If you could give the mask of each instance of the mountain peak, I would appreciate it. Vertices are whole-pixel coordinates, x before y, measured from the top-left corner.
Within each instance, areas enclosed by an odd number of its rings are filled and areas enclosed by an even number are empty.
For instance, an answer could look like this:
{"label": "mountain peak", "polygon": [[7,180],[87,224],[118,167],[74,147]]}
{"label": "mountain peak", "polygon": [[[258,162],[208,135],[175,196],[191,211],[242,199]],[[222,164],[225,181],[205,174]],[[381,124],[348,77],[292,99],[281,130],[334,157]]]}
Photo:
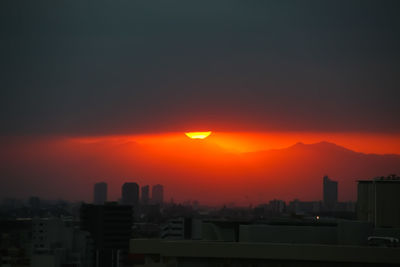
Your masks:
{"label": "mountain peak", "polygon": [[340,151],[355,152],[351,150],[333,143],[326,141],[322,141],[320,142],[309,144],[305,144],[301,142],[299,142],[288,148],[291,149],[306,149],[321,150],[328,151],[326,150],[333,151],[331,150]]}

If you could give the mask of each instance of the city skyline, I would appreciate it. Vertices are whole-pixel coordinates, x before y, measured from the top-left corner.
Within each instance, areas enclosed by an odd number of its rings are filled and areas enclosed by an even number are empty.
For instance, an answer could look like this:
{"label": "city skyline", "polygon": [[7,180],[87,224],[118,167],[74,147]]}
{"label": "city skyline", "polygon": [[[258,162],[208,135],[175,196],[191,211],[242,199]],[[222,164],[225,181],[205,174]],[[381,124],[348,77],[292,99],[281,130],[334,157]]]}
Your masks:
{"label": "city skyline", "polygon": [[[20,197],[39,195],[50,198],[91,201],[89,188],[100,179],[108,183],[108,198],[117,200],[122,180],[137,177],[140,184],[162,184],[175,193],[166,192],[165,198],[179,201],[192,198],[211,203],[256,203],[266,198],[320,200],[319,178],[326,173],[337,179],[342,187],[338,200],[356,200],[356,180],[400,172],[399,84],[400,38],[399,2],[389,0],[382,3],[376,0],[339,2],[310,0],[307,4],[289,0],[248,3],[234,3],[226,0],[216,1],[159,3],[155,4],[128,1],[85,3],[63,0],[57,5],[49,5],[43,0],[33,2],[22,0],[21,4],[10,1],[0,3],[1,38],[2,42],[0,72],[3,88],[0,93],[0,138],[2,167],[0,171],[0,195]],[[186,134],[198,132],[209,135],[204,139],[189,139]]]}
{"label": "city skyline", "polygon": [[[322,2],[314,0],[304,3],[288,0],[251,3],[235,3],[226,0],[193,2],[153,3],[128,1],[85,3],[61,0],[58,5],[49,5],[43,0],[33,2],[22,0],[21,4],[10,1],[0,3],[1,45],[0,75],[4,85],[0,93],[0,138],[2,167],[0,171],[0,195],[22,197],[31,195],[89,201],[90,188],[96,181],[103,180],[109,184],[108,197],[115,200],[119,194],[119,185],[125,179],[138,177],[140,184],[163,184],[175,193],[166,192],[165,198],[179,201],[192,198],[213,203],[239,202],[246,203],[276,198],[313,200],[321,198],[318,179],[326,173],[338,180],[343,189],[337,198],[344,200],[356,200],[356,180],[399,172],[400,139],[399,108],[400,32],[399,2],[389,0],[382,3],[376,0],[339,2],[332,0]],[[186,134],[198,132],[209,136],[190,140]],[[335,144],[326,147],[319,142]],[[297,157],[292,150],[301,150]],[[209,193],[209,188],[220,189]]]}
{"label": "city skyline", "polygon": [[[65,199],[90,201],[88,188],[100,179],[108,183],[109,200],[118,201],[121,184],[127,181],[125,177],[131,177],[141,185],[162,183],[170,189],[165,197],[166,200],[173,198],[180,202],[192,199],[209,204],[217,204],[234,202],[240,204],[261,203],[267,199],[280,198],[288,201],[297,198],[309,201],[323,199],[319,188],[319,178],[327,173],[339,180],[342,188],[339,194],[339,201],[354,201],[356,197],[356,180],[395,173],[400,173],[400,155],[376,155],[360,153],[326,142],[311,144],[298,143],[287,148],[252,152],[235,152],[218,146],[213,139],[218,137],[218,132],[203,140],[190,140],[182,134],[182,139],[161,139],[153,138],[147,143],[137,143],[129,139],[106,141],[102,139],[95,142],[85,141],[49,144],[47,152],[51,154],[63,151],[61,163],[55,156],[41,158],[35,155],[34,166],[36,172],[42,170],[48,172],[53,181],[60,181],[64,188],[74,187],[74,191],[59,191],[51,190],[51,194],[46,193],[46,188],[38,186],[39,180],[31,180],[29,189],[24,187],[15,187],[13,195],[5,193],[8,197],[27,197],[31,195],[40,195],[46,198],[61,197]],[[28,166],[18,173],[28,176],[33,173]],[[209,192],[208,188],[218,186],[222,191]],[[93,157],[97,158],[94,166],[87,161]],[[13,186],[12,180],[3,190]],[[68,166],[68,173],[63,173],[64,166]],[[54,162],[54,168],[49,168],[49,162]],[[314,161],[314,165],[307,166],[309,161]],[[62,180],[66,175],[70,176],[68,180]],[[286,170],[286,165],[293,166]],[[43,175],[42,181],[48,179]],[[188,179],[182,179],[183,174]],[[27,155],[23,154],[19,160]],[[53,183],[50,179],[47,183]]]}
{"label": "city skyline", "polygon": [[233,1],[229,0],[154,0],[150,1],[124,0],[1,0],[0,8],[0,262],[5,266],[20,267],[245,266],[399,266],[400,259],[400,0],[264,0]]}

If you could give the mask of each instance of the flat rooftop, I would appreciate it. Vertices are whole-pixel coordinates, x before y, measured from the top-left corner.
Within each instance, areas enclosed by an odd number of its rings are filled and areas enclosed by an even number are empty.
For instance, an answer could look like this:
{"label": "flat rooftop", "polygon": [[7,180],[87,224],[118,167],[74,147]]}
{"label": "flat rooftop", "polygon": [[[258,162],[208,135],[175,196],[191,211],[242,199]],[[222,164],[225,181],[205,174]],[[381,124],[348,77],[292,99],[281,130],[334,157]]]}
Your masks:
{"label": "flat rooftop", "polygon": [[396,264],[400,264],[400,248],[369,247],[355,246],[322,245],[298,244],[283,244],[261,243],[233,242],[219,242],[188,240],[175,240],[177,241],[154,239],[131,239],[130,244],[130,252],[134,254],[156,254],[164,257],[191,258],[219,258],[244,259],[283,260],[319,261],[326,262],[346,262],[365,263]]}
{"label": "flat rooftop", "polygon": [[359,180],[356,182],[363,183],[400,183],[400,180]]}

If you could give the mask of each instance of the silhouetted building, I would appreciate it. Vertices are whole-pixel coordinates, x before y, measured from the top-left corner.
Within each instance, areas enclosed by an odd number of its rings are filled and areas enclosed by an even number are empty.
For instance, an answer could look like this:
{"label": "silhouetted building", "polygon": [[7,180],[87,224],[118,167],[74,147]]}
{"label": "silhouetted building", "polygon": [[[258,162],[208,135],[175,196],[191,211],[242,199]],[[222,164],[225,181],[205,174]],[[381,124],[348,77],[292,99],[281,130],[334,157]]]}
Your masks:
{"label": "silhouetted building", "polygon": [[36,209],[40,208],[40,198],[35,196],[33,196],[29,198],[29,204],[31,208],[36,208]]}
{"label": "silhouetted building", "polygon": [[103,182],[99,182],[101,183],[96,183],[94,186],[94,204],[100,205],[104,204],[107,200],[107,183]]}
{"label": "silhouetted building", "polygon": [[[130,253],[140,266],[290,266],[294,267],[309,266],[377,266],[398,266],[400,262],[400,256],[397,238],[381,237],[371,237],[372,232],[372,224],[365,222],[342,220],[330,220],[323,222],[319,220],[300,223],[297,219],[291,223],[286,219],[281,222],[273,221],[269,224],[251,224],[245,222],[201,220],[197,218],[191,221],[182,218],[168,221],[162,228],[162,239],[131,239]],[[388,241],[384,244],[380,244],[383,248],[370,243],[371,239]]]}
{"label": "silhouetted building", "polygon": [[338,182],[336,181],[331,180],[328,176],[324,176],[323,179],[323,203],[325,208],[332,211],[335,207],[338,200]]}
{"label": "silhouetted building", "polygon": [[155,204],[162,204],[163,202],[164,194],[164,190],[162,185],[158,184],[152,187],[152,202]]}
{"label": "silhouetted building", "polygon": [[269,205],[268,205],[271,212],[274,213],[278,214],[282,213],[285,209],[286,207],[286,203],[282,200],[275,199],[270,201],[269,200]]}
{"label": "silhouetted building", "polygon": [[75,222],[68,220],[64,221],[59,218],[36,218],[32,220],[32,244],[31,267],[51,267],[74,266],[91,267],[93,258],[92,241],[90,235],[87,231],[83,231],[75,227]]}
{"label": "silhouetted building", "polygon": [[370,180],[364,180],[358,181],[357,211],[358,219],[368,221],[374,223],[376,227],[400,227],[400,177],[393,175],[386,177],[381,177]]}
{"label": "silhouetted building", "polygon": [[161,228],[161,238],[164,239],[185,239],[185,223],[187,219],[183,218],[174,218],[176,219],[171,219],[166,222]]}
{"label": "silhouetted building", "polygon": [[320,212],[321,208],[321,201],[301,201],[297,199],[296,199],[288,203],[288,204],[287,210],[292,213],[303,213],[312,214]]}
{"label": "silhouetted building", "polygon": [[116,203],[107,203],[104,205],[97,205],[83,204],[81,208],[81,229],[87,231],[91,234],[94,244],[94,266],[102,267],[117,266],[123,266],[123,264],[118,265],[118,263],[123,263],[126,259],[127,253],[129,246],[129,240],[132,234],[133,218],[133,211],[131,206],[127,205],[119,205]]}
{"label": "silhouetted building", "polygon": [[122,187],[122,204],[128,205],[137,206],[139,201],[139,187],[137,183],[129,182],[128,183],[124,183]]}
{"label": "silhouetted building", "polygon": [[40,216],[40,212],[41,204],[40,198],[36,196],[33,196],[29,198],[29,205],[31,209],[32,217],[39,216]]}
{"label": "silhouetted building", "polygon": [[141,202],[144,206],[145,205],[149,204],[150,196],[150,189],[149,185],[146,185],[141,188]]}
{"label": "silhouetted building", "polygon": [[0,218],[0,266],[4,267],[7,266],[12,266],[25,267],[31,266],[32,250],[32,219],[28,218],[22,219],[21,218],[15,219],[8,219]]}

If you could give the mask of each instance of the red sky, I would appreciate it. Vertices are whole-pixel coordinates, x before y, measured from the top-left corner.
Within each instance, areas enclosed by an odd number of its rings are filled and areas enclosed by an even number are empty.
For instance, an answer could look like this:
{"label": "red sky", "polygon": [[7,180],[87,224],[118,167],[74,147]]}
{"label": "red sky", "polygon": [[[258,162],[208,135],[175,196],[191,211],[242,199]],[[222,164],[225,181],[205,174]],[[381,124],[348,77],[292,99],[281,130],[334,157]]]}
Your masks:
{"label": "red sky", "polygon": [[[232,152],[247,152],[272,149],[279,149],[288,147],[298,142],[313,143],[324,141],[331,142],[358,152],[366,153],[387,154],[400,154],[400,134],[358,133],[355,132],[347,133],[302,132],[270,132],[266,133],[260,132],[213,132],[204,142],[215,144]],[[127,140],[134,140],[140,143],[154,143],[152,144],[172,142],[186,138],[182,133],[169,133],[167,134],[144,135],[122,136],[109,136],[93,138],[89,136],[88,140],[100,140],[104,139],[115,138],[114,140],[120,139],[120,141]]]}
{"label": "red sky", "polygon": [[[326,174],[339,181],[339,199],[344,200],[354,200],[356,196],[354,179],[364,179],[400,170],[394,167],[370,166],[367,173],[362,165],[352,168],[334,160],[323,162],[316,156],[310,156],[316,165],[293,158],[293,153],[286,152],[265,158],[249,152],[277,149],[284,149],[300,142],[309,144],[327,141],[358,152],[382,154],[400,154],[400,139],[398,135],[380,134],[280,132],[254,133],[214,132],[205,140],[193,140],[180,133],[113,136],[81,137],[14,138],[2,139],[4,149],[1,154],[3,165],[2,172],[2,194],[6,196],[20,196],[39,195],[46,198],[61,198],[91,201],[93,182],[106,181],[109,185],[109,199],[115,200],[119,199],[122,182],[135,181],[141,185],[161,183],[165,185],[166,200],[184,201],[197,199],[204,203],[215,204],[234,202],[240,204],[254,204],[276,198],[288,200],[296,198],[307,200],[321,200],[320,178]],[[291,166],[286,171],[286,159]],[[304,190],[299,188],[305,186]]]}
{"label": "red sky", "polygon": [[[27,1],[0,1],[1,48],[0,53],[0,122],[0,196],[21,196],[38,195],[42,197],[91,200],[93,183],[104,180],[109,183],[111,200],[119,197],[121,184],[126,181],[138,181],[141,185],[160,183],[165,184],[167,200],[172,196],[177,200],[197,199],[207,203],[235,202],[252,203],[278,198],[289,200],[295,198],[314,200],[321,199],[321,176],[328,174],[339,181],[339,199],[355,199],[355,179],[400,172],[398,159],[391,156],[379,157],[350,153],[326,144],[262,153],[249,153],[254,151],[287,148],[299,142],[309,144],[328,141],[358,152],[369,153],[400,153],[400,89],[400,17],[398,13],[400,1],[311,1],[306,5],[300,1],[175,1],[155,4],[149,1],[115,1],[97,0],[95,6],[69,1],[51,5],[41,0]],[[213,130],[214,134],[204,141],[187,140],[182,130],[199,131]]]}

